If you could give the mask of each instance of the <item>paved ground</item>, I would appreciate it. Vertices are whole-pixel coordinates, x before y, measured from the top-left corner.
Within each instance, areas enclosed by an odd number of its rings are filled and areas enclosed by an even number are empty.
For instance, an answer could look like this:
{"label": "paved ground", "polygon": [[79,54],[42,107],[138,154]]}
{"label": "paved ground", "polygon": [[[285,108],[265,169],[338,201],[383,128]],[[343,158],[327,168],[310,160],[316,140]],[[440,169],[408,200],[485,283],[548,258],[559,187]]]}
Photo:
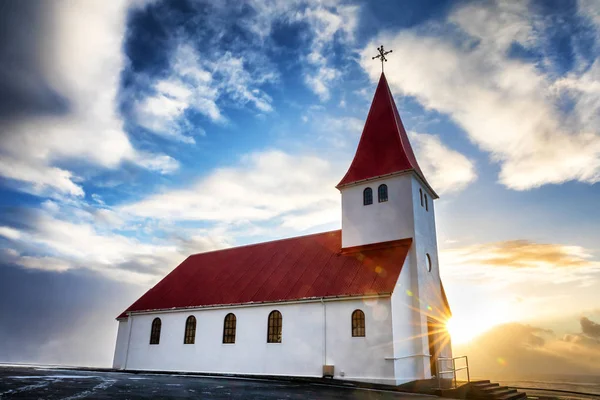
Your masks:
{"label": "paved ground", "polygon": [[111,372],[97,372],[67,369],[23,367],[0,367],[0,399],[57,399],[70,400],[87,398],[92,399],[224,399],[267,400],[284,399],[288,400],[301,399],[348,399],[359,400],[363,399],[376,400],[384,399],[425,400],[435,399],[435,397],[390,392],[375,390],[335,387],[313,383],[284,382],[252,379],[168,375],[134,374]]}

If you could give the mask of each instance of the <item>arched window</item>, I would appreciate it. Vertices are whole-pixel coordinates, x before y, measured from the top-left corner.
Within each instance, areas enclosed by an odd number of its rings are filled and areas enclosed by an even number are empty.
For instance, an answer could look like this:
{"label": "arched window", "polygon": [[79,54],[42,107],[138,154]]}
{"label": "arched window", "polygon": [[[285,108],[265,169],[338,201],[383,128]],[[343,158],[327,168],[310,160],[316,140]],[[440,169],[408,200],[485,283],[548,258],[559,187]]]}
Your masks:
{"label": "arched window", "polygon": [[352,337],[365,337],[365,316],[362,310],[356,309],[352,314]]}
{"label": "arched window", "polygon": [[373,203],[373,193],[371,188],[369,187],[367,187],[363,192],[363,205],[369,205]]}
{"label": "arched window", "polygon": [[193,316],[189,316],[186,321],[185,327],[184,344],[194,344],[195,342],[196,328],[196,318]]}
{"label": "arched window", "polygon": [[161,322],[160,318],[155,318],[152,323],[151,329],[150,344],[153,345],[158,345],[160,340],[161,326]]}
{"label": "arched window", "polygon": [[388,200],[388,188],[386,184],[383,184],[378,187],[378,202],[387,202]]}
{"label": "arched window", "polygon": [[428,195],[424,194],[424,199],[426,211],[428,211],[428,201],[427,196]]}
{"label": "arched window", "polygon": [[236,317],[232,312],[226,315],[224,320],[223,339],[223,343],[228,343],[232,344],[235,343],[236,333]]}
{"label": "arched window", "polygon": [[282,316],[280,312],[275,310],[269,314],[268,321],[268,332],[267,343],[281,343],[282,337]]}
{"label": "arched window", "polygon": [[432,264],[431,259],[429,254],[427,252],[426,257],[426,265],[427,271],[431,272],[432,268]]}
{"label": "arched window", "polygon": [[423,208],[424,205],[423,198],[423,194],[422,189],[419,189],[420,199],[420,203]]}

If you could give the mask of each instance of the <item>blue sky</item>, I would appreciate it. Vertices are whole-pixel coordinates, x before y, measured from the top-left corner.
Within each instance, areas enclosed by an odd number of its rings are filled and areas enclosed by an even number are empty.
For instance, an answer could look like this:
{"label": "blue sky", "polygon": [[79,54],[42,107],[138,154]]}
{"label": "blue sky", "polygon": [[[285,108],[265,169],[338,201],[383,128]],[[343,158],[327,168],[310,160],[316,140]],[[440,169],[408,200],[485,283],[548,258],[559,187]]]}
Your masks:
{"label": "blue sky", "polygon": [[[340,200],[335,184],[341,179],[354,153],[381,68],[372,58],[380,44],[391,50],[385,72],[424,173],[440,195],[436,211],[442,273],[457,321],[483,320],[474,333],[514,320],[553,328],[557,334],[581,335],[580,318],[599,319],[600,239],[600,127],[600,7],[594,1],[305,1],[265,1],[223,2],[142,0],[80,3],[29,1],[4,3],[0,22],[7,27],[0,53],[0,193],[0,269],[20,290],[6,290],[4,304],[23,304],[27,295],[39,300],[22,312],[3,309],[4,319],[26,326],[24,315],[39,313],[35,305],[50,299],[60,309],[56,292],[68,287],[110,286],[116,294],[108,306],[93,289],[83,303],[98,316],[90,326],[103,328],[102,342],[109,348],[115,335],[110,318],[191,253],[217,248],[340,228]],[[24,357],[4,349],[0,359],[52,360],[57,353],[42,342]],[[79,363],[105,363],[111,358],[96,354]],[[55,291],[37,289],[44,282],[55,282]],[[85,298],[85,290],[74,293],[71,302]],[[83,306],[71,314],[73,319],[85,312]]]}

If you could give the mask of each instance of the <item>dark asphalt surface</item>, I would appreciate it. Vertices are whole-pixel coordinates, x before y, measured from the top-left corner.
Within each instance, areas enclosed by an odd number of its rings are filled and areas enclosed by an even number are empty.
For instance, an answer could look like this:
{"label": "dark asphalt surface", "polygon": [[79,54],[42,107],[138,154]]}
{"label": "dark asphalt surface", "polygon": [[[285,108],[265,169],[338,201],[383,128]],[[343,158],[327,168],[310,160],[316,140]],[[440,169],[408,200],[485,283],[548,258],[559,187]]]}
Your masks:
{"label": "dark asphalt surface", "polygon": [[12,367],[0,366],[0,399],[61,399],[65,400],[86,399],[265,399],[351,399],[360,400],[365,399],[374,400],[385,399],[430,400],[436,397],[381,391],[377,390],[336,387],[316,383],[290,382],[243,378],[231,378],[150,374],[136,374],[113,372],[101,372],[39,367]]}

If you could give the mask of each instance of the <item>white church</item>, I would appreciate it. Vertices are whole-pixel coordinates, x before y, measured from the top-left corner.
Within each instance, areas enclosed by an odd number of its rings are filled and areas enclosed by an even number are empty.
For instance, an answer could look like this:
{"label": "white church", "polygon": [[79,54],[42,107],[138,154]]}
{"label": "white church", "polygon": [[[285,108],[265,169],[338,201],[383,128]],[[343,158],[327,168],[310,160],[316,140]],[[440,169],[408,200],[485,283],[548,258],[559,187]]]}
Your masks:
{"label": "white church", "polygon": [[341,192],[342,229],[333,231],[191,255],[118,317],[118,330],[113,368],[127,370],[151,370],[253,375],[324,377],[396,385],[437,375],[437,358],[452,357],[449,336],[445,328],[450,311],[439,273],[434,202],[438,197],[419,167],[384,74],[382,73],[353,161],[336,188]]}

